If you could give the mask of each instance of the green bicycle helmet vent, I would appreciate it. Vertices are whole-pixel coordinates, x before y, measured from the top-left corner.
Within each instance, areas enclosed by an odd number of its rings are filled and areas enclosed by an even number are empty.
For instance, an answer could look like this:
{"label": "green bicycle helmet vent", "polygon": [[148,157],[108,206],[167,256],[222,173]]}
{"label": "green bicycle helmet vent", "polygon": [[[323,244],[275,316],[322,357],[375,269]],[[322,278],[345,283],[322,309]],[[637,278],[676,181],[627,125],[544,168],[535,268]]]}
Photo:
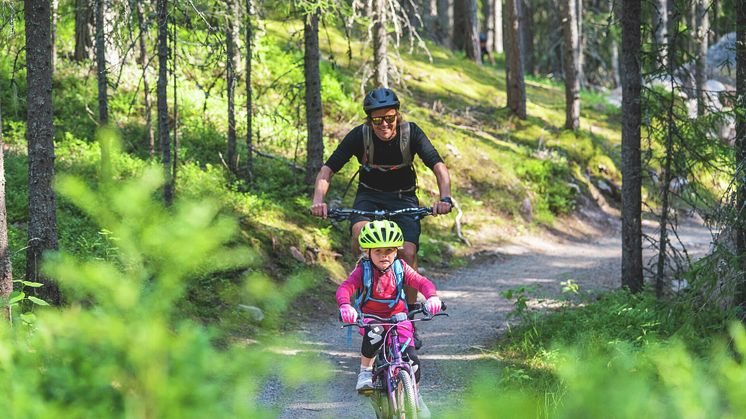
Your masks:
{"label": "green bicycle helmet vent", "polygon": [[403,234],[399,226],[394,222],[386,220],[376,220],[370,222],[364,226],[360,233],[358,240],[361,248],[365,249],[399,247],[403,246],[404,241]]}

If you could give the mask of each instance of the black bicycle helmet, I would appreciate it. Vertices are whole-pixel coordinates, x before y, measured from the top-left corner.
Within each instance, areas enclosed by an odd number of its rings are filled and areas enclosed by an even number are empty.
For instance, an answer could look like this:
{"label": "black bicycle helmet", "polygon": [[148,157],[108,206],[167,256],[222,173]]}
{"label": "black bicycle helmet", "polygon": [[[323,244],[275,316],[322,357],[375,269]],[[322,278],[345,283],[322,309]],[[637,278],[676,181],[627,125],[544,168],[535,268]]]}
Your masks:
{"label": "black bicycle helmet", "polygon": [[371,91],[365,96],[363,104],[364,110],[367,114],[377,109],[390,108],[399,109],[400,103],[396,94],[391,89],[380,87]]}

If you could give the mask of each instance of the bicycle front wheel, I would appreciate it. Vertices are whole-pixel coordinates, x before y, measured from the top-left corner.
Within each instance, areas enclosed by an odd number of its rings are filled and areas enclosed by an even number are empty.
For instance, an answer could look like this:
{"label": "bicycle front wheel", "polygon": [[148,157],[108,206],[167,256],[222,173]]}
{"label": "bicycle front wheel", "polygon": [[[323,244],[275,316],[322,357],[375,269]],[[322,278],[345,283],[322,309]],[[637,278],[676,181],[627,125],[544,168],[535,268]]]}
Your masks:
{"label": "bicycle front wheel", "polygon": [[408,372],[404,370],[398,370],[396,381],[397,385],[394,392],[396,411],[394,417],[400,419],[417,419],[417,408],[414,384]]}

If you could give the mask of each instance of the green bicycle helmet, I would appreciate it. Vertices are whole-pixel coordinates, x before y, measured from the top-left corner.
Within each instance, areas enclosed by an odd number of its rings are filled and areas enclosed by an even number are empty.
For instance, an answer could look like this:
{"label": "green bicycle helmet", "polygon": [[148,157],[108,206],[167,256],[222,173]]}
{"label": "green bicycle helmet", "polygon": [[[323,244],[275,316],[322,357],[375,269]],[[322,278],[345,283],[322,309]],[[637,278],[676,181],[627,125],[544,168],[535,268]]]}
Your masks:
{"label": "green bicycle helmet", "polygon": [[403,246],[404,241],[403,234],[399,226],[394,222],[386,220],[377,220],[367,223],[361,230],[358,240],[360,247],[364,249],[399,247]]}

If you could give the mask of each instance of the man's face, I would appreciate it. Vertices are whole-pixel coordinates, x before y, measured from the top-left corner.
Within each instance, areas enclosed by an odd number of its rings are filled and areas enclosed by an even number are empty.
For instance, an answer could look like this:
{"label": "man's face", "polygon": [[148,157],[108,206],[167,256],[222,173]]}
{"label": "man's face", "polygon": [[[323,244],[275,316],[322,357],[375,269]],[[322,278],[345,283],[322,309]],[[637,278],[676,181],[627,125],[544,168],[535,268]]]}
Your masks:
{"label": "man's face", "polygon": [[[396,135],[396,126],[398,121],[396,120],[397,110],[393,108],[387,108],[385,109],[380,109],[372,111],[370,115],[373,129],[376,135],[383,140],[390,140]],[[388,123],[387,119],[393,121]]]}

